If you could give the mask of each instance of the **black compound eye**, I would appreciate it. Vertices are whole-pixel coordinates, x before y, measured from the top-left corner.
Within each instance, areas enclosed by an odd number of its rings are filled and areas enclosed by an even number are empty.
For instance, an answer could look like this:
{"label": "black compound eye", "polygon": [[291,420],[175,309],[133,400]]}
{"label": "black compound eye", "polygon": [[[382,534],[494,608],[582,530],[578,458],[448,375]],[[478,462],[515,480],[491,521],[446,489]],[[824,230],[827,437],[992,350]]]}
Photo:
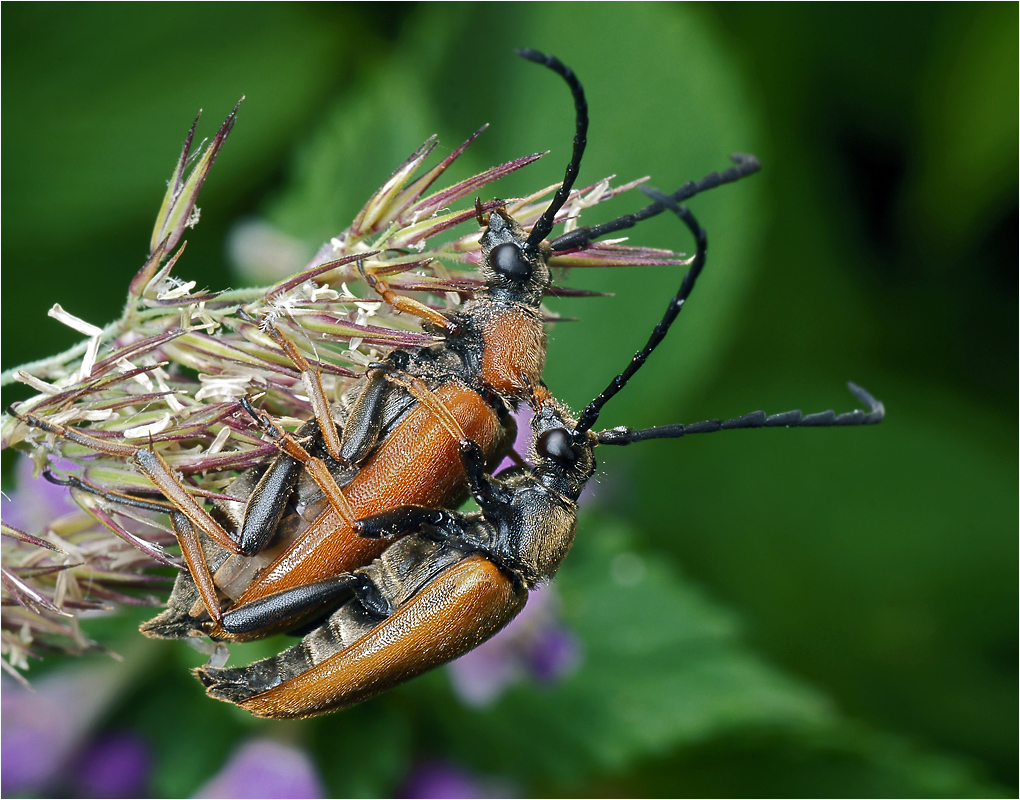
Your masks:
{"label": "black compound eye", "polygon": [[535,447],[540,457],[552,459],[565,468],[570,468],[577,463],[579,455],[571,440],[570,436],[563,428],[556,428],[543,433],[539,438]]}
{"label": "black compound eye", "polygon": [[491,265],[495,272],[515,282],[524,282],[532,276],[532,267],[519,247],[515,244],[509,242],[496,246],[490,253]]}
{"label": "black compound eye", "polygon": [[387,362],[393,367],[398,370],[406,370],[410,364],[410,353],[399,349],[396,349],[391,352],[387,358]]}

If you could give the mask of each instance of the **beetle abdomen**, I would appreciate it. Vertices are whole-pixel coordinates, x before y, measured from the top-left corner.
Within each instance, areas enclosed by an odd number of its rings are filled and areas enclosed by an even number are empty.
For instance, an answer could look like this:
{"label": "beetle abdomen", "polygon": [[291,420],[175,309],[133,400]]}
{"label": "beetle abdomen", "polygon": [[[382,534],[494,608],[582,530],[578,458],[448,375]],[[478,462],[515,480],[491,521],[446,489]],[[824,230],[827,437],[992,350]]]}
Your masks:
{"label": "beetle abdomen", "polygon": [[350,706],[458,657],[498,632],[519,612],[527,599],[527,590],[516,586],[492,562],[479,554],[472,554],[445,569],[385,620],[370,616],[357,601],[349,602],[331,616],[328,622],[280,655],[246,667],[230,669],[201,668],[195,672],[211,696],[241,705],[256,715],[275,718],[304,717]]}

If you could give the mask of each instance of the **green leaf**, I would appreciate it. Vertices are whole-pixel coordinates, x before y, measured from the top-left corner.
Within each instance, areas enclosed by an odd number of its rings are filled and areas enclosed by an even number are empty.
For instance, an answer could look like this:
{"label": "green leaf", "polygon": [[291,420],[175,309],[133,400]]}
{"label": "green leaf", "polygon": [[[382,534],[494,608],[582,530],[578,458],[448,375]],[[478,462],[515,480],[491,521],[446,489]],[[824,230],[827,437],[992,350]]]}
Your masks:
{"label": "green leaf", "polygon": [[634,537],[622,523],[595,524],[590,517],[582,521],[579,540],[556,584],[561,594],[566,620],[582,641],[583,663],[577,673],[545,691],[530,686],[511,692],[491,713],[470,715],[446,731],[450,751],[468,758],[473,766],[499,773],[524,763],[535,777],[560,781],[575,780],[588,773],[619,773],[639,760],[732,731],[767,726],[814,727],[832,719],[826,701],[817,692],[789,678],[757,657],[741,642],[734,618],[652,556],[636,555]]}

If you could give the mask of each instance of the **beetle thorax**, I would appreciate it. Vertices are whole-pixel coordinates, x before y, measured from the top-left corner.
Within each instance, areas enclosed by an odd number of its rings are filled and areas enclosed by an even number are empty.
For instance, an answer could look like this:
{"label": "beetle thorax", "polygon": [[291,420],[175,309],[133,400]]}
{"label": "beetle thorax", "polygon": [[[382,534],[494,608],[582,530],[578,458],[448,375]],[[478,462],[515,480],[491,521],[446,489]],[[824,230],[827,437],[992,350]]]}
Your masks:
{"label": "beetle thorax", "polygon": [[504,567],[517,574],[529,588],[554,576],[573,543],[576,527],[576,504],[558,493],[549,490],[530,475],[522,473],[519,480],[510,482],[514,487],[512,511],[503,522],[499,558]]}

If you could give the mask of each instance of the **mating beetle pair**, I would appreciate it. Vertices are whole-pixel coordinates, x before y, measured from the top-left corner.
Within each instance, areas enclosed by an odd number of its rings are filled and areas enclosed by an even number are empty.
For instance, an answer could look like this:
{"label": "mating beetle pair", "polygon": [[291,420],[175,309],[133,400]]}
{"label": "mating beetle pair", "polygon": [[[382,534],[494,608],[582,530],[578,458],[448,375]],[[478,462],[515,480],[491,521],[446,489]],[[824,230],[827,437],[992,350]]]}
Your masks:
{"label": "mating beetle pair", "polygon": [[[731,427],[804,424],[856,424],[879,421],[882,408],[864,393],[870,411],[840,416],[751,416],[727,422],[636,431],[590,432],[603,404],[625,384],[663,337],[684,303],[705,260],[706,238],[691,215],[676,204],[700,191],[754,172],[758,163],[745,157],[733,168],[661,197],[638,213],[544,242],[569,194],[584,148],[588,116],[583,91],[573,74],[554,59],[529,51],[521,54],[562,74],[573,92],[577,117],[573,156],[556,197],[528,235],[502,210],[490,213],[481,245],[488,270],[485,290],[456,313],[443,314],[393,294],[378,277],[365,270],[365,277],[394,307],[417,315],[444,338],[440,345],[394,353],[349,394],[349,410],[336,421],[314,367],[279,333],[276,340],[303,374],[316,417],[294,434],[285,433],[271,418],[245,406],[284,452],[266,467],[244,472],[226,491],[239,502],[218,501],[210,516],[153,450],[125,446],[117,454],[133,459],[171,505],[105,493],[112,500],[168,511],[190,569],[179,580],[167,612],[143,628],[150,634],[175,637],[207,634],[217,639],[243,640],[313,624],[334,608],[330,618],[282,656],[245,668],[199,670],[211,693],[267,716],[306,716],[351,704],[455,657],[491,635],[518,612],[535,582],[553,577],[574,536],[577,497],[594,470],[594,444],[617,443]],[[549,283],[548,253],[575,248],[668,209],[678,214],[696,236],[698,251],[680,289],[645,349],[575,421],[543,388],[545,337],[538,304]],[[508,409],[523,399],[535,404],[536,463],[489,479],[484,472],[509,448],[513,428]],[[110,454],[111,444],[27,416],[24,420]],[[472,516],[451,512],[468,486],[482,509]]]}
{"label": "mating beetle pair", "polygon": [[766,417],[761,411],[730,420],[638,430],[618,428],[595,434],[591,430],[604,404],[628,382],[663,338],[693,287],[705,259],[707,238],[687,209],[675,208],[699,240],[697,256],[649,342],[576,420],[564,406],[547,394],[536,394],[533,422],[533,466],[513,466],[493,478],[485,474],[483,450],[471,440],[460,441],[461,455],[478,512],[464,514],[438,508],[405,505],[357,521],[354,528],[362,537],[401,537],[375,561],[336,579],[337,590],[351,598],[299,643],[278,655],[243,668],[199,668],[196,673],[211,695],[266,717],[303,717],[352,705],[461,655],[492,636],[522,610],[530,589],[554,576],[573,542],[577,521],[577,500],[596,468],[594,449],[597,444],[625,444],[650,438],[672,438],[733,428],[858,425],[879,423],[884,414],[883,406],[865,391],[851,384],[852,391],[869,409],[835,416],[832,412],[803,416],[797,411]]}

